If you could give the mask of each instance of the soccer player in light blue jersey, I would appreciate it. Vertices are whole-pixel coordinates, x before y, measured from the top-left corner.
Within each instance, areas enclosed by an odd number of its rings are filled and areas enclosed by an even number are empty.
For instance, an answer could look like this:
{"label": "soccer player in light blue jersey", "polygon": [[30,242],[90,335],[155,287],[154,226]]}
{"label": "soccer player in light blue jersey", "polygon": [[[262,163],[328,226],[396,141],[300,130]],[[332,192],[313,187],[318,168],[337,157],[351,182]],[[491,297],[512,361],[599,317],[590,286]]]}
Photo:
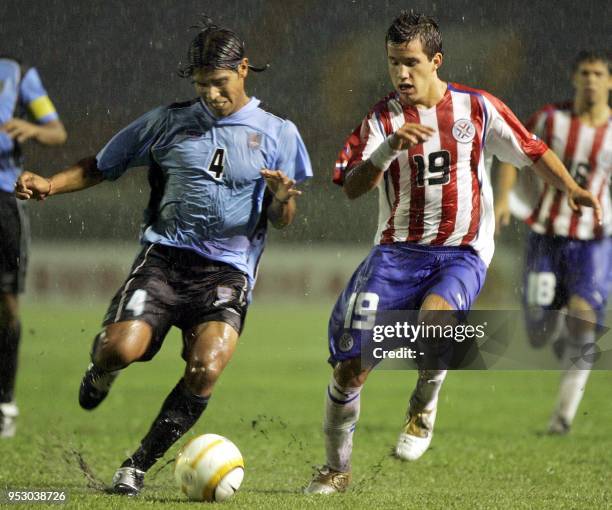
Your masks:
{"label": "soccer player in light blue jersey", "polygon": [[59,145],[66,141],[66,132],[35,68],[28,67],[11,57],[0,57],[0,438],[12,437],[15,433],[18,410],[15,400],[15,384],[17,369],[18,348],[20,341],[20,323],[18,309],[18,295],[24,291],[29,239],[29,223],[25,207],[15,199],[14,192],[15,181],[22,172],[21,144],[31,140],[44,145]]}
{"label": "soccer player in light blue jersey", "polygon": [[152,110],[115,135],[98,154],[46,179],[29,172],[21,176],[16,188],[18,198],[39,198],[80,190],[121,176],[129,167],[148,166],[152,191],[141,240],[143,247],[127,279],[113,299],[92,348],[92,361],[81,383],[79,402],[84,409],[95,409],[106,396],[119,371],[135,361],[150,360],[159,349],[171,325],[183,330],[185,374],[165,400],[160,412],[137,450],[123,462],[113,478],[114,492],[137,495],[144,484],[144,473],[197,421],[207,405],[214,386],[233,353],[242,327],[265,241],[267,220],[279,229],[291,223],[296,211],[297,183],[313,175],[308,154],[295,125],[261,109],[259,100],[246,94],[245,81],[252,67],[244,54],[244,44],[233,31],[218,27],[208,19],[190,45],[187,63],[180,74],[191,79],[199,97],[191,101]]}

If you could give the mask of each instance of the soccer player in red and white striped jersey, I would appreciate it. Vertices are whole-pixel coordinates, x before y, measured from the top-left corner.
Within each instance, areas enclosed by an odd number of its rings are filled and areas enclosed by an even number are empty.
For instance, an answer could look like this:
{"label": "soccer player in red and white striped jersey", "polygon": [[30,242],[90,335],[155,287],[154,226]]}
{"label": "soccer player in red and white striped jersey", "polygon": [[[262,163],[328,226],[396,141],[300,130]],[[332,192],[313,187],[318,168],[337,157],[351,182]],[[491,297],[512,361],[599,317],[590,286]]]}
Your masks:
{"label": "soccer player in red and white striped jersey", "polygon": [[[328,387],[324,425],[327,459],[325,465],[306,488],[306,492],[326,494],[343,491],[349,484],[353,434],[360,411],[360,391],[373,366],[362,363],[362,354],[373,347],[374,314],[390,310],[420,310],[419,320],[437,323],[439,310],[468,310],[480,291],[493,251],[494,224],[492,190],[486,171],[487,163],[493,155],[520,166],[532,165],[551,185],[569,193],[571,206],[576,209],[582,204],[598,208],[596,198],[576,185],[561,162],[543,142],[528,132],[504,104],[489,93],[441,80],[437,73],[443,61],[441,36],[435,19],[404,11],[389,28],[386,39],[388,68],[394,91],[375,105],[357,129],[351,134],[336,164],[333,181],[341,185],[349,198],[354,199],[374,189],[379,191],[379,224],[373,249],[357,270],[336,303],[329,324],[330,363],[335,367]],[[447,371],[422,366],[394,454],[405,460],[416,460],[425,452],[431,441],[439,391]]]}
{"label": "soccer player in red and white striped jersey", "polygon": [[[496,215],[501,225],[508,223],[510,210],[531,226],[525,263],[524,303],[527,328],[531,343],[537,347],[556,341],[557,352],[562,351],[563,372],[558,403],[549,425],[550,433],[566,433],[569,429],[581,400],[592,363],[581,354],[589,352],[589,344],[594,345],[597,326],[602,324],[610,284],[608,275],[612,264],[612,206],[610,186],[612,175],[612,118],[608,100],[612,82],[609,53],[601,52],[581,52],[576,59],[573,70],[574,100],[568,103],[547,105],[534,114],[528,124],[563,160],[578,185],[598,198],[601,205],[602,221],[598,221],[592,210],[586,209],[581,214],[569,206],[565,193],[548,185],[539,186],[536,194],[528,194],[528,188],[535,189],[521,173],[515,190],[510,191],[517,178],[516,168],[508,164],[501,165]],[[569,311],[567,321],[559,314],[545,314],[541,310],[558,310],[565,308]]]}

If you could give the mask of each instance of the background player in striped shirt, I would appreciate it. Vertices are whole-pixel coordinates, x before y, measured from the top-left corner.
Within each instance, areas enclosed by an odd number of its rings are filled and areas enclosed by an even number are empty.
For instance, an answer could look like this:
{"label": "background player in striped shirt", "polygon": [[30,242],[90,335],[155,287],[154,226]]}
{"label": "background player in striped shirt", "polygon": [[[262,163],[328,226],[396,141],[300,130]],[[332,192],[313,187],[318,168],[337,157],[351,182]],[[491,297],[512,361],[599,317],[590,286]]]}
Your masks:
{"label": "background player in striped shirt", "polygon": [[115,135],[95,157],[88,158],[46,180],[27,171],[20,179],[16,194],[21,198],[41,197],[80,190],[120,176],[130,167],[149,165],[152,192],[141,241],[144,247],[134,263],[131,273],[112,301],[92,349],[92,361],[81,383],[79,399],[82,408],[93,409],[103,401],[119,371],[134,361],[150,360],[158,351],[171,325],[183,330],[183,357],[186,362],[184,375],[165,400],[158,415],[137,450],[123,462],[113,478],[113,491],[136,496],[144,485],[144,474],[198,419],[206,407],[215,384],[233,354],[242,328],[266,237],[267,221],[280,229],[292,222],[296,209],[295,197],[301,193],[293,185],[313,175],[309,158],[296,126],[259,108],[260,101],[246,94],[245,83],[250,67],[242,40],[233,32],[204,19],[202,30],[190,44],[188,64],[182,69],[182,75],[191,79],[199,97],[192,101],[154,109]]}
{"label": "background player in striped shirt", "polygon": [[[438,310],[468,310],[481,289],[493,251],[494,222],[492,192],[486,169],[492,155],[520,166],[533,165],[551,186],[568,192],[572,208],[578,210],[578,203],[599,208],[593,195],[575,184],[561,162],[543,142],[528,132],[504,104],[488,93],[440,80],[437,72],[443,61],[441,37],[436,21],[426,16],[403,12],[387,31],[386,44],[389,74],[395,90],[376,105],[349,138],[336,163],[334,181],[342,186],[351,200],[373,189],[379,189],[379,224],[373,250],[358,268],[336,303],[329,324],[330,363],[335,367],[327,391],[324,424],[327,460],[325,465],[315,476],[305,492],[327,494],[345,490],[349,483],[353,433],[360,413],[360,393],[372,366],[362,366],[360,354],[372,346],[372,329],[376,313],[388,310],[420,310],[420,320],[434,323],[441,318]],[[431,441],[439,391],[446,374],[445,370],[421,369],[394,453],[403,460],[415,460],[425,452]]]}
{"label": "background player in striped shirt", "polygon": [[[549,423],[549,432],[560,434],[568,432],[584,392],[592,361],[587,355],[595,341],[596,328],[603,323],[609,287],[608,275],[612,264],[611,238],[612,230],[612,208],[610,186],[612,171],[612,118],[610,114],[609,95],[612,84],[609,54],[604,52],[580,52],[574,63],[572,77],[575,93],[573,102],[547,105],[534,114],[528,124],[562,159],[577,183],[597,197],[601,204],[603,221],[599,223],[591,210],[585,210],[580,214],[569,206],[566,194],[548,185],[534,186],[522,173],[512,196],[510,192],[517,178],[516,168],[508,164],[501,165],[496,215],[501,226],[508,223],[511,208],[516,215],[526,220],[530,227],[524,271],[525,276],[523,298],[528,333],[532,345],[540,347],[552,342],[562,359],[562,374],[557,405]],[[548,310],[565,309],[569,314],[544,313]]]}
{"label": "background player in striped shirt", "polygon": [[30,140],[45,145],[62,145],[67,138],[65,130],[35,68],[25,66],[13,58],[0,57],[0,437],[10,437],[15,434],[18,409],[14,400],[14,393],[21,328],[18,311],[18,295],[24,291],[29,239],[29,226],[26,208],[14,198],[14,184],[22,171],[23,162],[20,145]]}

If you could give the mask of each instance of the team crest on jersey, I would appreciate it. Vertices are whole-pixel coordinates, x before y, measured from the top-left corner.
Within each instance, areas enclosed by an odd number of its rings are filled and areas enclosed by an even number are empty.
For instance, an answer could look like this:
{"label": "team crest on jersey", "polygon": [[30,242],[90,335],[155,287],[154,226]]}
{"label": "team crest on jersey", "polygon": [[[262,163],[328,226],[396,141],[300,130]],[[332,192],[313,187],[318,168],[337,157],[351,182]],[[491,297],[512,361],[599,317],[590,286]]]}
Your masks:
{"label": "team crest on jersey", "polygon": [[261,133],[248,133],[247,138],[247,143],[248,147],[252,150],[256,150],[260,148],[261,144]]}
{"label": "team crest on jersey", "polygon": [[354,342],[353,338],[350,333],[344,333],[341,337],[338,342],[338,346],[339,350],[343,352],[347,352],[350,351],[354,344]]}
{"label": "team crest on jersey", "polygon": [[471,120],[467,119],[458,119],[453,125],[452,130],[452,134],[455,140],[460,143],[470,143],[474,139],[476,134],[476,130],[474,125]]}

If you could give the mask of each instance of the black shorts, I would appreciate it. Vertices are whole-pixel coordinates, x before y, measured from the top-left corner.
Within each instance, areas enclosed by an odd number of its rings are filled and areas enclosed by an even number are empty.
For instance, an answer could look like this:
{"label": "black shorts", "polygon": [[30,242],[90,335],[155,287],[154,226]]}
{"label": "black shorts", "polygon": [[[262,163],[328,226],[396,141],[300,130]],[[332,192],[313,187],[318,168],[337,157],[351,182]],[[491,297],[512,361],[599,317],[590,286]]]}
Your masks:
{"label": "black shorts", "polygon": [[17,294],[23,292],[25,285],[25,280],[30,233],[25,203],[16,199],[13,193],[0,191],[0,293],[7,294]]}
{"label": "black shorts", "polygon": [[122,321],[143,320],[153,328],[152,346],[141,359],[150,360],[159,350],[170,327],[175,326],[185,331],[200,324],[211,321],[218,321],[227,323],[240,333],[243,327],[248,304],[249,280],[245,273],[225,263],[207,259],[189,250],[170,247],[158,244],[150,244],[145,246],[134,262],[129,276],[112,300],[103,322],[103,326]]}

